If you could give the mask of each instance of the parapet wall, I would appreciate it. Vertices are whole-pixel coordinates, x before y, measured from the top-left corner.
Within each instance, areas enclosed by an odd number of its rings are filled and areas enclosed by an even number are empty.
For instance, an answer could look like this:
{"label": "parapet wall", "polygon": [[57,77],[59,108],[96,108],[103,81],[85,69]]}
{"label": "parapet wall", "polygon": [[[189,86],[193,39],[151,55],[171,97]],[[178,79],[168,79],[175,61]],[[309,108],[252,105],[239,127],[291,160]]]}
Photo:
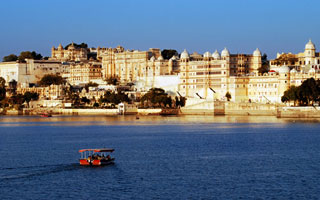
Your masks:
{"label": "parapet wall", "polygon": [[238,103],[230,102],[216,101],[214,105],[215,106],[214,111],[215,115],[244,115],[265,116],[276,116],[277,112],[277,109],[279,105],[271,104],[248,103]]}
{"label": "parapet wall", "polygon": [[277,117],[280,118],[320,118],[320,107],[306,106],[308,107],[287,107],[279,108],[277,111]]}

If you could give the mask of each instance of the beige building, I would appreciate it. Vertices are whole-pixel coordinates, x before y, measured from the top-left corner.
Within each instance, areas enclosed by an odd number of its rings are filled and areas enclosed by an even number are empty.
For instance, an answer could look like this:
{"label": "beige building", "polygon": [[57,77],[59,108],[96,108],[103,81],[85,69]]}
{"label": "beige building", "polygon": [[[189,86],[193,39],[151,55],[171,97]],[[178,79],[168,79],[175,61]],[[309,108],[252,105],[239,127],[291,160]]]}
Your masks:
{"label": "beige building", "polygon": [[[226,93],[233,89],[234,85],[237,85],[238,78],[230,78],[235,77],[253,75],[258,75],[258,70],[261,66],[261,53],[257,48],[252,55],[242,54],[230,54],[228,50],[225,48],[220,55],[217,50],[212,54],[209,52],[204,53],[202,57],[197,54],[191,54],[190,57],[188,53],[185,49],[181,54],[180,59],[177,64],[179,66],[181,82],[179,86],[179,91],[183,96],[204,98],[215,99],[223,99]],[[240,94],[237,89],[235,92],[234,90],[234,95]]]}
{"label": "beige building", "polygon": [[70,64],[69,69],[69,75],[67,81],[71,84],[73,85],[86,84],[90,82],[102,83],[103,82],[102,75],[102,67],[100,62],[89,61],[89,62],[74,63]]}
{"label": "beige building", "polygon": [[51,51],[51,53],[52,51],[50,60],[69,61],[83,61],[87,60],[87,58],[88,50],[85,48],[76,48],[73,42],[67,49],[64,49],[62,45],[60,43],[58,47],[59,48],[52,47]]}
{"label": "beige building", "polygon": [[145,82],[152,81],[156,77],[162,75],[169,75],[173,72],[173,67],[168,60],[164,60],[161,55],[160,49],[149,49],[149,51],[141,51],[135,50],[133,51],[125,50],[120,46],[116,48],[98,48],[97,57],[102,60],[102,74],[104,79],[112,77],[118,77],[121,82],[133,82],[139,80],[144,80]]}
{"label": "beige building", "polygon": [[285,65],[292,69],[294,68],[299,71],[301,70],[306,73],[308,73],[311,68],[314,68],[317,73],[320,69],[320,53],[316,52],[316,48],[314,44],[313,44],[311,40],[309,40],[309,41],[305,46],[304,52],[301,52],[297,54],[287,53],[280,53],[282,54],[277,53],[277,57],[275,60],[271,60],[270,63],[270,69],[273,70],[277,71],[277,69],[281,66]]}
{"label": "beige building", "polygon": [[34,84],[41,80],[41,79],[44,75],[51,74],[59,75],[63,74],[67,70],[67,66],[61,64],[61,62],[49,60],[40,60],[26,59],[26,62],[22,63],[16,62],[1,62],[0,65],[0,76],[4,78],[6,82],[7,83],[13,80],[17,81],[19,87],[26,87],[30,84],[32,83]]}
{"label": "beige building", "polygon": [[65,86],[61,85],[49,85],[51,86],[43,87],[31,87],[21,88],[17,88],[17,93],[19,94],[23,94],[26,92],[34,92],[39,94],[39,99],[54,100],[59,99],[63,99],[65,95]]}

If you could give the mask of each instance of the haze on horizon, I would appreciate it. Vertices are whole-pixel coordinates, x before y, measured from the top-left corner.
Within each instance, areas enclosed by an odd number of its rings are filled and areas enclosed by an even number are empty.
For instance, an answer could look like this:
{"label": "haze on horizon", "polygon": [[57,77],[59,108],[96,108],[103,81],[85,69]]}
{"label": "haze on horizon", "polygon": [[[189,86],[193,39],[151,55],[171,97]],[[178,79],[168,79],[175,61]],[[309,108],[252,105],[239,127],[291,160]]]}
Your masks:
{"label": "haze on horizon", "polygon": [[120,45],[127,49],[133,49],[146,50],[150,48],[175,49],[181,53],[185,48],[190,52],[221,51],[226,46],[231,53],[251,53],[258,47],[262,53],[267,53],[269,59],[274,58],[277,52],[290,52],[295,53],[302,52],[310,37],[317,47],[320,47],[320,21],[318,15],[320,1],[315,0],[303,1],[297,0],[267,1],[245,0],[214,1],[210,0],[195,1],[191,0],[159,1],[137,0],[125,0],[113,1],[95,0],[91,1],[79,0],[49,0],[45,1],[37,0],[22,1],[18,0],[1,1],[0,23],[2,27],[0,33],[0,59],[12,53],[17,55],[22,51],[35,51],[45,56],[50,56],[52,46],[57,47],[60,43],[64,46],[72,42],[78,43],[85,42],[90,47],[114,47]]}

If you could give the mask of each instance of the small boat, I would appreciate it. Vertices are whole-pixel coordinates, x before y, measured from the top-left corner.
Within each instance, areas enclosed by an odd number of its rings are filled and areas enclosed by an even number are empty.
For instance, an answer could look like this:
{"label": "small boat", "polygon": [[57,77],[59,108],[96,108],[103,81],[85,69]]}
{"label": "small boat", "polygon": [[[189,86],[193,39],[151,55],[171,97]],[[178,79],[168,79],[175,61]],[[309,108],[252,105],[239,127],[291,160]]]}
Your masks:
{"label": "small boat", "polygon": [[53,116],[49,113],[44,113],[39,116],[43,117],[51,117]]}
{"label": "small boat", "polygon": [[81,155],[80,161],[80,165],[89,166],[100,166],[114,164],[114,162],[115,158],[111,158],[111,157],[109,154],[113,152],[115,150],[111,148],[104,148],[102,149],[83,149],[79,150],[79,152]]}

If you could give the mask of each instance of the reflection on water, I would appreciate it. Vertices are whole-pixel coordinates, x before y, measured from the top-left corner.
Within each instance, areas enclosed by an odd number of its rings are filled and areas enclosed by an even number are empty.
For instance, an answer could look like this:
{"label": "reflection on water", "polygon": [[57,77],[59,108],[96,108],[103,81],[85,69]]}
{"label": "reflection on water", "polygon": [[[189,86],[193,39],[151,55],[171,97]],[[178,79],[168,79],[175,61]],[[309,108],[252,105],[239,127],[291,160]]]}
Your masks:
{"label": "reflection on water", "polygon": [[[320,177],[320,136],[319,131],[320,125],[317,120],[278,119],[274,117],[230,116],[141,116],[139,120],[132,116],[55,116],[51,118],[43,118],[36,116],[0,116],[0,195],[1,199],[141,199],[302,199],[318,199],[320,195],[319,183]],[[116,158],[115,165],[95,168],[79,166],[79,149],[104,147],[116,148],[112,156]]]}
{"label": "reflection on water", "polygon": [[176,116],[140,116],[138,120],[134,115],[120,116],[57,116],[59,115],[48,118],[44,118],[39,116],[0,116],[0,126],[43,126],[41,125],[50,126],[77,126],[100,125],[159,125],[163,124],[167,125],[172,124],[190,124],[225,123],[293,123],[319,123],[320,119],[304,119],[294,118],[290,119],[286,118],[277,118],[273,116],[220,116],[198,115]]}

